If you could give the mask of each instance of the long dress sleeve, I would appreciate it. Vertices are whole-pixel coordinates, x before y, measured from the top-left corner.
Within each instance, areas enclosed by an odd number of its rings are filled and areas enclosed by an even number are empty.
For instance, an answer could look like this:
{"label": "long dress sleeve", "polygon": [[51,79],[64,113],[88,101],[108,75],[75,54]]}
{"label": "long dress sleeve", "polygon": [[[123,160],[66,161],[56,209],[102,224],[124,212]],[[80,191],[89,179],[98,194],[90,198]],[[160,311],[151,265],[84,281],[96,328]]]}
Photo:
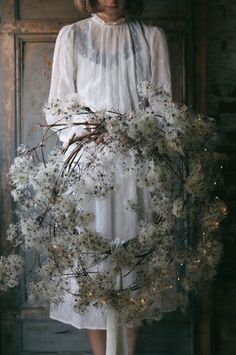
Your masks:
{"label": "long dress sleeve", "polygon": [[159,27],[156,27],[153,36],[151,43],[151,81],[154,86],[162,86],[166,92],[172,96],[172,91],[171,76],[169,56],[169,51],[165,33],[163,29]]}
{"label": "long dress sleeve", "polygon": [[74,54],[74,32],[71,28],[71,24],[62,28],[59,33],[57,37],[54,51],[51,82],[49,96],[49,100],[55,98],[64,99],[67,95],[75,92],[75,84],[76,70]]}
{"label": "long dress sleeve", "polygon": [[[76,70],[75,47],[75,35],[71,25],[69,25],[62,28],[59,33],[57,37],[54,51],[50,89],[48,100],[49,102],[53,99],[59,99],[63,101],[70,94],[76,93]],[[57,131],[60,141],[66,144],[74,133],[81,133],[81,128],[72,127],[60,130],[61,127],[50,127],[55,131]],[[45,118],[48,124],[59,123],[63,123],[63,119],[58,121],[58,116],[51,114],[47,114]]]}

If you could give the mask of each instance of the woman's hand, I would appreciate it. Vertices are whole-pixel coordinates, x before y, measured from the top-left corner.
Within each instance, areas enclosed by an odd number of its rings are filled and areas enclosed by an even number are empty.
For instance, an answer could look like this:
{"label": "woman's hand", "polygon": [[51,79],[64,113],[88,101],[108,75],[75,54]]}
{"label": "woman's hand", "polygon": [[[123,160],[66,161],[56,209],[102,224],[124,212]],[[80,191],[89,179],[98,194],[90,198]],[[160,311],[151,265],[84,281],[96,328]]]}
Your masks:
{"label": "woman's hand", "polygon": [[104,143],[104,138],[103,137],[99,137],[95,140],[96,144]]}

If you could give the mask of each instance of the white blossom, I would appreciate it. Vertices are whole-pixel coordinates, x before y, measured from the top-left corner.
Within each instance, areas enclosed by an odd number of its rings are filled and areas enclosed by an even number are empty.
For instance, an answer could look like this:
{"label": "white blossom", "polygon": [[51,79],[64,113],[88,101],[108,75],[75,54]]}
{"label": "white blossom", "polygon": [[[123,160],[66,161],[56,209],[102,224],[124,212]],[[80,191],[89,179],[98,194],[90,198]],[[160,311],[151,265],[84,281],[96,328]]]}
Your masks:
{"label": "white blossom", "polygon": [[6,257],[4,256],[0,256],[0,289],[1,291],[5,291],[9,288],[15,287],[19,282],[20,277],[22,276],[23,272],[24,263],[22,257],[18,255],[10,255]]}
{"label": "white blossom", "polygon": [[[12,195],[18,206],[17,212],[18,222],[10,225],[7,232],[7,239],[13,246],[36,251],[43,256],[41,264],[33,268],[33,276],[30,284],[29,297],[59,304],[70,290],[72,279],[75,299],[74,308],[77,312],[84,312],[90,304],[99,307],[109,304],[117,309],[124,323],[147,318],[161,318],[159,300],[175,292],[174,305],[186,308],[186,296],[183,291],[198,289],[201,284],[214,278],[221,255],[221,244],[214,238],[214,234],[227,211],[227,207],[219,199],[212,201],[211,194],[213,190],[212,181],[215,173],[218,177],[219,163],[225,158],[214,150],[217,135],[214,119],[192,112],[186,105],[177,104],[163,88],[154,88],[149,82],[143,82],[137,88],[142,101],[138,110],[123,114],[104,110],[98,111],[82,102],[78,94],[71,94],[64,100],[54,99],[44,105],[44,112],[61,126],[51,125],[52,130],[75,128],[75,139],[39,159],[44,151],[38,153],[38,147],[30,150],[24,146],[18,147],[18,154],[10,169],[9,176],[12,187]],[[126,181],[132,179],[137,182],[137,198],[139,190],[148,192],[148,214],[141,209],[137,199],[123,203],[122,207],[136,211],[140,219],[136,237],[126,241],[112,241],[113,236],[99,234],[95,229],[95,216],[89,205],[115,191],[119,192],[118,174]],[[23,261],[18,255],[0,258],[1,289],[5,290],[16,285],[23,270]],[[128,276],[132,271],[136,274],[135,284],[131,284],[118,292],[114,287],[114,274],[121,271]],[[197,223],[200,242],[192,245],[189,233],[194,235]],[[89,125],[91,134],[84,135]],[[181,287],[176,289],[176,281]],[[43,146],[47,143],[46,137]]]}
{"label": "white blossom", "polygon": [[184,218],[186,216],[186,212],[184,208],[184,202],[182,198],[178,198],[173,202],[172,213],[178,218]]}

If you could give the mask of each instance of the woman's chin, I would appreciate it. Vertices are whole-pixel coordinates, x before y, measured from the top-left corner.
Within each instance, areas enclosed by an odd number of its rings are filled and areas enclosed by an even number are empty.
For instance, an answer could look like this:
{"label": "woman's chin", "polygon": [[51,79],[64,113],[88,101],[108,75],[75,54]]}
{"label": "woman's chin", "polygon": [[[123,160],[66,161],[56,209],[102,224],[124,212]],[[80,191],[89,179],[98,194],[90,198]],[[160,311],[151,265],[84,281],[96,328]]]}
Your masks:
{"label": "woman's chin", "polygon": [[113,11],[104,11],[102,12],[98,12],[97,15],[101,17],[103,19],[108,22],[109,21],[116,21],[120,19],[124,16],[124,14],[119,12]]}
{"label": "woman's chin", "polygon": [[119,7],[116,6],[112,7],[104,7],[104,11],[98,12],[98,16],[99,15],[106,17],[118,18],[118,19],[124,16],[124,10]]}

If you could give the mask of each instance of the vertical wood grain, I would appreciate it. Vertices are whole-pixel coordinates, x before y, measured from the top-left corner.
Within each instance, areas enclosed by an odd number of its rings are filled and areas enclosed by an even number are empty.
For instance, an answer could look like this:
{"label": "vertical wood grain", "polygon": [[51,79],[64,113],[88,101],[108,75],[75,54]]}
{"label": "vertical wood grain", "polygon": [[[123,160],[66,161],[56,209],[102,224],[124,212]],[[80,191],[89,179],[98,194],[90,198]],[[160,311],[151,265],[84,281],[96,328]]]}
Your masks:
{"label": "vertical wood grain", "polygon": [[207,50],[208,46],[207,41],[207,37],[208,25],[207,27],[208,19],[208,0],[193,0],[192,5],[193,26],[194,44],[195,71],[194,76],[195,85],[194,86],[194,102],[193,102],[195,110],[205,114],[206,104],[206,79],[207,57]]}

